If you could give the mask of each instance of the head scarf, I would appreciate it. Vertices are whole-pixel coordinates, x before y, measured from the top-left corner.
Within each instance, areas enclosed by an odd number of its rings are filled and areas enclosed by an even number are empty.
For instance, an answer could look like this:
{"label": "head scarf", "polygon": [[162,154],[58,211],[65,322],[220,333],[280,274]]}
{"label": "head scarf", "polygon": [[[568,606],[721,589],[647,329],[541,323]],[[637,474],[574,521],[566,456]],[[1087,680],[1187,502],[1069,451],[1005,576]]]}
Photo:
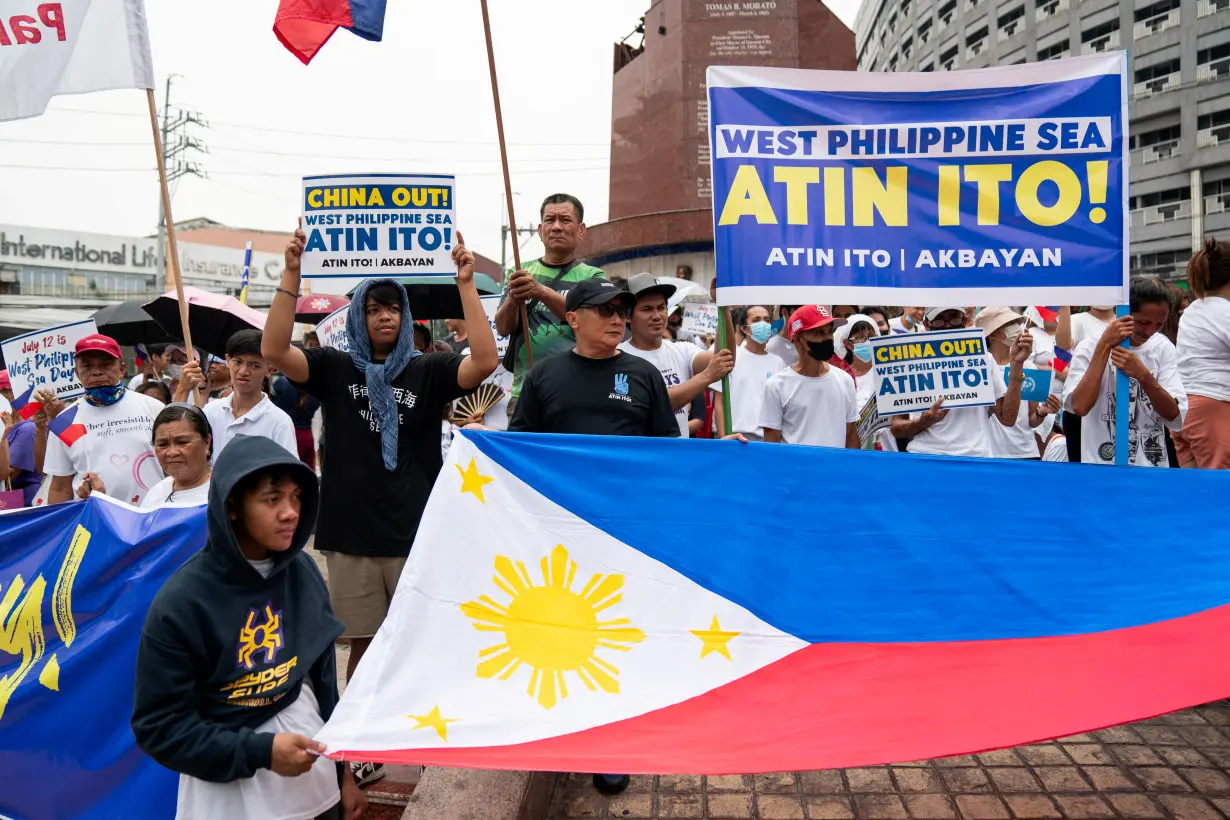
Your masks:
{"label": "head scarf", "polygon": [[[350,345],[350,355],[355,366],[365,374],[370,409],[379,426],[383,462],[386,469],[391,471],[396,469],[398,458],[398,411],[391,384],[403,371],[410,360],[422,354],[413,347],[413,322],[405,289],[393,279],[365,279],[356,289],[346,319],[346,330]],[[365,311],[367,293],[374,285],[393,284],[398,288],[401,300],[401,323],[396,344],[383,362],[372,362],[371,345],[367,330]]]}
{"label": "head scarf", "polygon": [[845,324],[835,330],[834,335],[834,352],[837,357],[844,359],[847,351],[846,342],[850,334],[856,325],[860,323],[868,324],[872,328],[874,336],[879,336],[879,331],[875,322],[868,316],[861,314],[856,314],[849,316]]}

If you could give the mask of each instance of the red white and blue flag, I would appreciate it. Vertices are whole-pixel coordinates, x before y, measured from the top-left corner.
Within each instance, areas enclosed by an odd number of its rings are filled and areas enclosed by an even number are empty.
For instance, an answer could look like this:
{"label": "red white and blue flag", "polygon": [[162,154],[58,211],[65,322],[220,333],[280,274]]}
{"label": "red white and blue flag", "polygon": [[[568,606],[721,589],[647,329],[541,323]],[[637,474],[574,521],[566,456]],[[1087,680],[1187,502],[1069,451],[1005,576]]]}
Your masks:
{"label": "red white and blue flag", "polygon": [[1072,361],[1072,352],[1056,346],[1053,351],[1054,357],[1053,356],[1052,367],[1053,371],[1057,373],[1063,373],[1067,371]]}
{"label": "red white and blue flag", "polygon": [[345,28],[365,39],[373,41],[381,41],[387,0],[280,0],[273,27],[273,31],[281,43],[304,64],[308,64],[338,28]]}
{"label": "red white and blue flag", "polygon": [[33,399],[33,395],[35,388],[32,384],[29,388],[20,395],[15,397],[11,404],[12,409],[24,420],[28,420],[38,413],[42,406],[41,403]]}
{"label": "red white and blue flag", "polygon": [[[1091,471],[1082,477],[1082,513],[1118,523],[1114,531],[1054,527],[1050,508],[1025,509],[1002,487],[1036,479],[1037,464],[921,456],[904,463],[888,485],[876,454],[834,449],[717,442],[460,432],[453,440],[388,615],[329,721],[318,736],[334,758],[479,768],[642,773],[746,773],[834,768],[930,758],[1030,743],[1154,716],[1230,695],[1230,656],[1218,650],[1230,625],[1230,555],[1209,515],[1174,516],[1168,503],[1140,505],[1139,498],[1226,488],[1226,474],[1185,477],[1184,490],[1148,471]],[[721,475],[737,460],[740,469],[776,479],[715,500],[707,486],[680,486],[659,470],[667,462],[689,475]],[[836,474],[870,491],[845,496],[839,510],[817,505],[817,492]],[[914,521],[913,530],[869,525],[869,521]],[[989,539],[986,522],[1013,521]],[[1124,540],[1122,531],[1151,533],[1148,539]]]}
{"label": "red white and blue flag", "polygon": [[1043,320],[1049,322],[1057,320],[1058,314],[1061,309],[1060,306],[1034,306]]}
{"label": "red white and blue flag", "polygon": [[134,345],[134,362],[136,370],[141,370],[149,359],[149,353],[144,343],[138,343]]}
{"label": "red white and blue flag", "polygon": [[52,420],[48,426],[49,430],[57,436],[66,446],[71,448],[80,438],[87,434],[88,430],[84,425],[74,421],[78,411],[78,405],[74,404],[63,411]]}

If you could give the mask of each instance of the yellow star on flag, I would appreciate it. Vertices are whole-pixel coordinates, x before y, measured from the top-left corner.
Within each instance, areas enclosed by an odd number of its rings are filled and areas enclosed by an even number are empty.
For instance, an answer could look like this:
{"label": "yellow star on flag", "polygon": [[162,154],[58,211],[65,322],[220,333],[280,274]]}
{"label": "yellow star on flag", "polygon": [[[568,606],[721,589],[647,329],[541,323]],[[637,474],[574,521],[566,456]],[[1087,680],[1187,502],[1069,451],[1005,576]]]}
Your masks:
{"label": "yellow star on flag", "polygon": [[714,652],[720,654],[729,660],[733,660],[727,645],[733,638],[741,634],[740,632],[722,631],[719,622],[718,617],[714,615],[709,630],[691,630],[691,633],[701,639],[702,647],[700,656],[702,659],[707,655]]}
{"label": "yellow star on flag", "polygon": [[459,721],[461,719],[447,718],[443,718],[437,705],[426,715],[406,715],[406,717],[415,720],[418,724],[411,730],[416,730],[426,728],[431,728],[435,730],[442,741],[447,742],[447,724],[453,722]]}
{"label": "yellow star on flag", "polygon": [[477,467],[475,459],[472,458],[467,468],[463,469],[459,464],[455,465],[462,479],[461,493],[469,492],[476,496],[480,502],[485,503],[483,487],[495,480],[491,477],[481,475]]}

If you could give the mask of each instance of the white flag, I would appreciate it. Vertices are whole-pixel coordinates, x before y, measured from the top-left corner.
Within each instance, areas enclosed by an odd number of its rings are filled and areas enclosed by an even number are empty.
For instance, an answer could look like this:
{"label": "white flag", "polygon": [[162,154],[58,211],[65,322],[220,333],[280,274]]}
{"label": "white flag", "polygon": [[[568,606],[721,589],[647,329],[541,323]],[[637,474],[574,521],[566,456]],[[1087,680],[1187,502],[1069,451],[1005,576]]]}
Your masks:
{"label": "white flag", "polygon": [[43,114],[52,96],[124,88],[154,88],[154,79],[143,0],[61,0],[52,3],[35,0],[0,0],[0,121],[19,119]]}

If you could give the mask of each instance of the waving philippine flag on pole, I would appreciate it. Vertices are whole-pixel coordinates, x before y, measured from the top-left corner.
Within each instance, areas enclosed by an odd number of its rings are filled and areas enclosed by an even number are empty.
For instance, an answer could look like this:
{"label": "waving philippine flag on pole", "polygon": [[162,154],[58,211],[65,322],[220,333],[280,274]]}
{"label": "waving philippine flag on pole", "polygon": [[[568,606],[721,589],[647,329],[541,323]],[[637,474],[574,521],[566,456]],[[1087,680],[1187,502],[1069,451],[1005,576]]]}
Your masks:
{"label": "waving philippine flag on pole", "polygon": [[281,43],[305,65],[310,62],[338,28],[345,28],[366,40],[381,41],[387,0],[280,0],[272,30]]}
{"label": "waving philippine flag on pole", "polygon": [[[1179,517],[1169,513],[1180,498],[1225,497],[1230,476],[1221,472],[1063,469],[1089,520],[1116,521],[1103,538],[1055,527],[1044,504],[1033,511],[1001,488],[1027,482],[1047,465],[918,456],[886,479],[876,454],[844,450],[719,442],[465,433],[456,436],[429,503],[392,607],[333,715],[318,737],[336,758],[482,768],[645,773],[747,773],[831,768],[921,759],[1033,742],[1135,720],[1223,697],[1230,693],[1230,656],[1218,650],[1230,625],[1230,552],[1208,506]],[[773,484],[717,499],[711,489],[668,480],[659,467],[668,461],[686,475],[720,476],[737,459],[740,471],[776,476]],[[834,476],[864,490],[832,506],[824,501]],[[876,522],[917,521],[900,535]]]}

